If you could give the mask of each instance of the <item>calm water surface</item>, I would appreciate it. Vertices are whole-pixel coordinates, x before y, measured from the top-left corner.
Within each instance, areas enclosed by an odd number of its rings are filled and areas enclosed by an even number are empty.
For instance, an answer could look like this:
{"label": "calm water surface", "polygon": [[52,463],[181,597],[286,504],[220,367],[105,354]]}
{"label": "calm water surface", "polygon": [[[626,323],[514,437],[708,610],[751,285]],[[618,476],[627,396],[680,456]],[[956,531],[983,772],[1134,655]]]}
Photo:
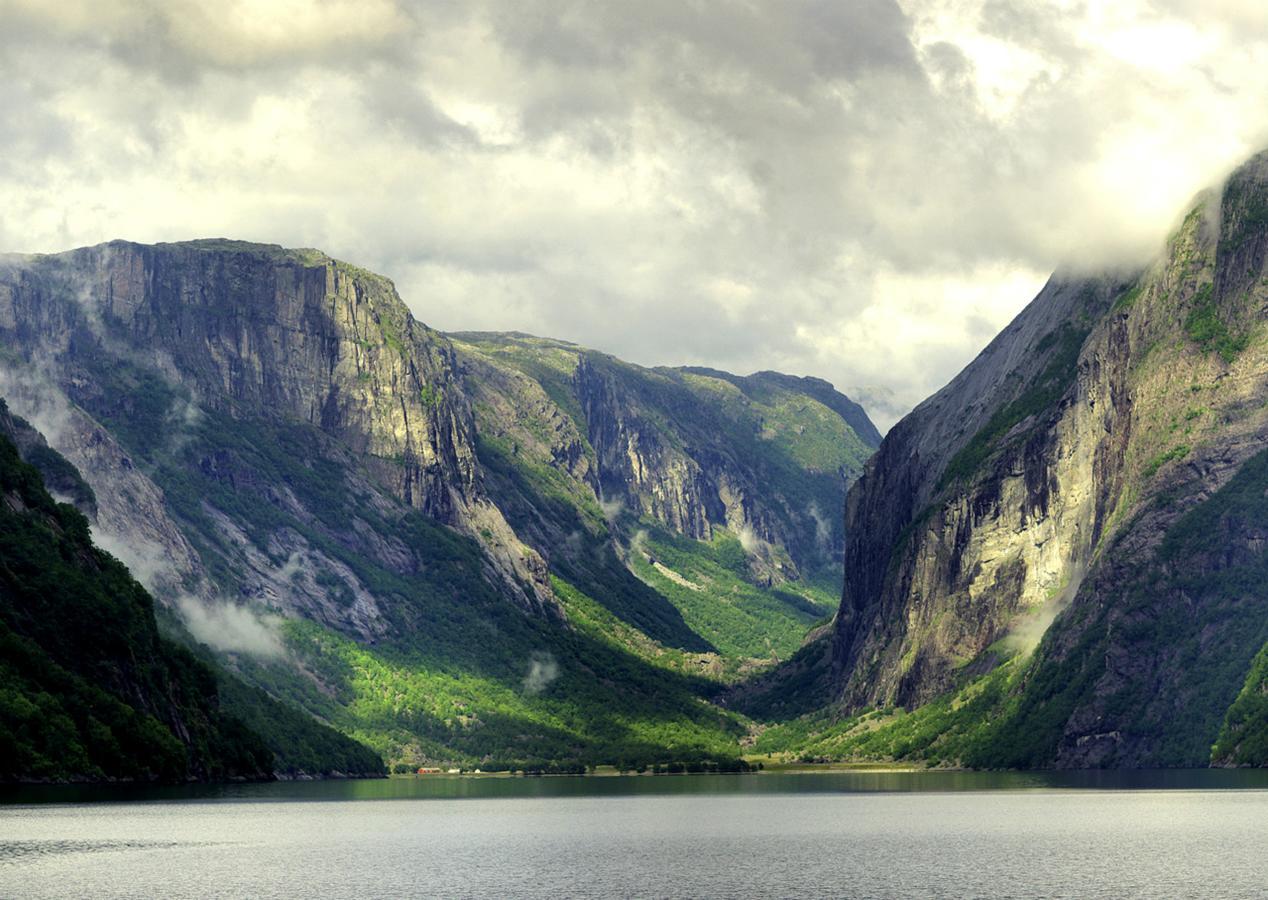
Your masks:
{"label": "calm water surface", "polygon": [[969,897],[1268,897],[1268,772],[1169,772],[1110,774],[831,773],[807,775],[514,779],[432,779],[131,790],[40,789],[0,795],[0,897],[376,897],[417,896],[464,897]]}

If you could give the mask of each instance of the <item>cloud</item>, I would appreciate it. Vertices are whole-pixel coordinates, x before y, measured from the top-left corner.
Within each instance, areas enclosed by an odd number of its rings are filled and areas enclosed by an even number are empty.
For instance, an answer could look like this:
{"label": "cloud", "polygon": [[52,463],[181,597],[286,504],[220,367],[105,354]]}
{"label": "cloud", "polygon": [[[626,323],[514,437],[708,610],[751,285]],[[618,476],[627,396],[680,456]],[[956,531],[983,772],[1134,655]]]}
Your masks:
{"label": "cloud", "polygon": [[12,412],[24,418],[54,447],[64,443],[64,437],[73,427],[70,403],[56,382],[51,361],[46,358],[37,358],[26,366],[0,364],[0,398],[4,399]]}
{"label": "cloud", "polygon": [[[268,658],[277,658],[285,654],[279,626],[282,620],[279,616],[262,613],[231,601],[210,597],[199,597],[181,589],[181,579],[164,548],[134,535],[120,535],[96,526],[91,530],[94,543],[124,564],[135,579],[153,595],[160,598],[172,598],[171,604],[195,639],[221,652],[239,653]],[[283,571],[283,576],[297,570],[300,563],[299,554],[292,554]]]}
{"label": "cloud", "polygon": [[[283,619],[227,600],[197,596],[181,589],[181,580],[164,548],[134,535],[120,535],[98,527],[93,527],[93,542],[124,564],[135,579],[157,598],[172,598],[171,604],[195,639],[221,652],[239,653],[268,658],[277,658],[285,654],[279,627]],[[298,554],[292,554],[282,574],[288,573],[299,566]]]}
{"label": "cloud", "polygon": [[552,654],[544,652],[534,653],[530,661],[529,669],[523,680],[523,687],[526,694],[533,695],[538,694],[545,690],[559,675],[559,667]]}
{"label": "cloud", "polygon": [[1091,267],[1145,256],[1195,192],[1268,140],[1268,32],[1258,6],[1232,0],[1076,5],[1008,0],[872,0],[857,2],[579,4],[557,0],[430,2],[282,0],[220,7],[141,0],[112,4],[0,0],[0,135],[7,149],[0,166],[0,249],[48,251],[120,237],[149,241],[221,235],[319,248],[392,276],[419,318],[437,327],[516,329],[576,340],[646,364],[702,363],[744,372],[764,368],[819,375],[872,402],[883,425],[946,381],[1035,293],[1053,267],[1074,262]]}
{"label": "cloud", "polygon": [[826,552],[832,550],[833,524],[822,512],[816,503],[812,501],[806,511],[815,523],[815,530],[816,544],[821,552]]}
{"label": "cloud", "polygon": [[599,499],[599,505],[600,509],[605,519],[610,525],[616,523],[624,511],[625,505],[622,498],[614,498],[610,499]]}
{"label": "cloud", "polygon": [[124,564],[134,579],[147,589],[152,595],[162,597],[178,589],[180,582],[179,574],[175,570],[165,549],[159,544],[145,540],[137,535],[121,535],[94,524],[92,528],[93,543]]}
{"label": "cloud", "polygon": [[1012,652],[1027,655],[1036,648],[1051,624],[1072,602],[1086,574],[1086,565],[1076,563],[1069,572],[1066,581],[1054,595],[1039,606],[1016,617],[1003,640],[1004,647]]}
{"label": "cloud", "polygon": [[230,602],[206,602],[187,593],[176,597],[176,607],[194,638],[221,652],[239,653],[268,658],[282,657],[284,650],[278,627],[281,618],[273,616],[264,616],[246,607]]}

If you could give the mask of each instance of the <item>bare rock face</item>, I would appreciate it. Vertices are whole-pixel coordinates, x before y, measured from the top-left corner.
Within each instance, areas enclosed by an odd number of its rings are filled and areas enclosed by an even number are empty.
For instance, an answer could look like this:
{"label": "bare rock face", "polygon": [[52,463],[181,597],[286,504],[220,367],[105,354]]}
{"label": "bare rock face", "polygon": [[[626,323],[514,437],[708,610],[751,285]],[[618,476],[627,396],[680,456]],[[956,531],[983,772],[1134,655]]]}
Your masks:
{"label": "bare rock face", "polygon": [[135,578],[161,597],[168,598],[185,591],[206,594],[205,576],[199,557],[169,513],[162,490],[138,467],[110,431],[69,400],[57,385],[55,371],[46,363],[34,371],[8,371],[0,381],[9,407],[34,423],[17,445],[34,449],[51,442],[54,453],[66,460],[69,471],[44,476],[51,490],[69,496],[84,493],[74,489],[74,481],[83,481],[91,502],[74,504],[91,519],[94,542],[125,563]]}
{"label": "bare rock face", "polygon": [[100,322],[104,333],[137,348],[153,348],[155,359],[192,390],[199,403],[240,416],[278,416],[317,425],[378,462],[378,469],[402,500],[443,520],[455,520],[460,506],[478,494],[469,413],[453,384],[453,354],[444,340],[411,317],[388,280],[314,253],[215,241],[148,247],[118,242],[71,253],[67,260],[87,318]]}
{"label": "bare rock face", "polygon": [[[361,488],[366,496],[383,490],[394,501],[477,538],[497,534],[487,549],[490,571],[527,609],[557,614],[541,559],[518,542],[482,489],[470,408],[455,380],[453,351],[446,339],[413,319],[388,280],[316,253],[228,241],[210,240],[151,246],[117,242],[47,257],[7,257],[0,261],[0,331],[18,355],[6,369],[12,382],[46,406],[60,406],[54,441],[97,488],[102,500],[99,528],[107,545],[113,532],[129,536],[113,548],[139,566],[143,556],[159,555],[171,586],[160,598],[181,590],[204,596],[214,594],[196,554],[165,510],[162,493],[116,439],[84,410],[93,409],[125,427],[148,419],[155,434],[130,435],[136,444],[158,443],[168,452],[208,414],[231,422],[302,423],[331,438],[313,453],[341,455],[371,479]],[[241,548],[241,597],[267,599],[280,609],[342,624],[343,630],[367,639],[383,633],[382,614],[363,590],[353,611],[276,578],[287,567],[266,554],[262,560],[225,527],[220,536]],[[202,464],[231,478],[251,478],[229,453],[214,454]],[[256,485],[285,506],[285,485]],[[291,497],[289,513],[304,516],[303,504]]]}
{"label": "bare rock face", "polygon": [[[558,486],[580,507],[649,520],[687,537],[709,542],[723,528],[743,541],[754,573],[771,583],[797,577],[801,568],[813,570],[839,562],[841,504],[845,488],[880,439],[863,410],[825,382],[766,372],[742,377],[707,369],[645,369],[572,344],[518,334],[462,333],[452,336],[459,350],[464,386],[474,405],[478,431],[497,453],[535,469],[558,472]],[[583,516],[592,532],[596,517]]]}
{"label": "bare rock face", "polygon": [[[1192,747],[1210,746],[1222,716],[1262,640],[1256,617],[1268,612],[1268,596],[1243,586],[1198,591],[1203,572],[1216,585],[1229,562],[1180,548],[1182,525],[1264,448],[1268,430],[1268,347],[1265,342],[1268,161],[1261,155],[1234,175],[1220,193],[1202,197],[1155,264],[1142,273],[1089,279],[1054,278],[1026,310],[959,376],[892,429],[847,499],[846,583],[834,638],[835,680],[843,706],[919,705],[984,671],[1010,652],[1034,653],[1020,688],[1016,728],[1036,727],[1042,705],[1060,720],[1041,756],[1022,763],[1085,766],[1205,763]],[[1195,688],[1182,657],[1232,651],[1234,671],[1204,702],[1219,704],[1185,747],[1165,739],[1167,717],[1194,716]],[[1229,551],[1256,546],[1256,526],[1224,521]],[[1168,629],[1143,625],[1174,615]]]}
{"label": "bare rock face", "polygon": [[710,523],[726,521],[717,491],[710,491],[700,464],[681,448],[669,445],[667,438],[642,416],[613,376],[582,356],[574,374],[577,395],[585,415],[589,439],[597,454],[602,496],[627,502],[642,513],[664,523],[680,534],[707,541],[711,535]]}
{"label": "bare rock face", "polygon": [[[836,636],[835,666],[846,682],[847,703],[859,706],[892,703],[915,706],[949,689],[956,671],[1005,634],[1017,613],[1038,607],[1063,590],[1086,562],[1094,532],[1089,476],[1099,438],[1109,434],[1103,419],[1114,412],[1111,400],[1102,396],[1098,414],[1096,397],[1085,399],[1086,421],[1054,424],[1055,408],[1079,380],[1078,353],[1087,331],[1069,324],[1103,315],[1116,291],[1115,282],[1053,279],[1029,308],[993,342],[971,366],[892,429],[847,500],[846,585]],[[987,467],[951,484],[944,473],[976,436],[990,430],[1005,451],[981,463]],[[1038,394],[1052,398],[1053,406],[1041,406],[1028,399]],[[1010,416],[999,414],[1020,402],[1027,407]],[[1081,485],[1067,494],[1059,489],[1063,483]],[[1090,433],[1096,440],[1080,446],[1079,437]]]}

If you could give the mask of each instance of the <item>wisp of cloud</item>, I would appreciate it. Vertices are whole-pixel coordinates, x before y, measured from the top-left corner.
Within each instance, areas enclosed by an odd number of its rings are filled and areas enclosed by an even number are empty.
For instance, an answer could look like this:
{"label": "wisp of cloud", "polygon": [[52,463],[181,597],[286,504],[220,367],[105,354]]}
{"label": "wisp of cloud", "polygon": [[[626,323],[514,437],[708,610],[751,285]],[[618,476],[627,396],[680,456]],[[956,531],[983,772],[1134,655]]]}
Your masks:
{"label": "wisp of cloud", "polygon": [[223,603],[205,602],[190,594],[182,594],[176,598],[175,604],[191,634],[199,641],[221,652],[238,653],[265,658],[279,658],[285,653],[278,629],[280,618],[273,616],[262,615],[244,606],[228,602]]}
{"label": "wisp of cloud", "polygon": [[559,676],[559,667],[552,654],[545,652],[539,652],[533,654],[530,660],[529,669],[523,680],[523,687],[526,694],[537,695],[546,689]]}

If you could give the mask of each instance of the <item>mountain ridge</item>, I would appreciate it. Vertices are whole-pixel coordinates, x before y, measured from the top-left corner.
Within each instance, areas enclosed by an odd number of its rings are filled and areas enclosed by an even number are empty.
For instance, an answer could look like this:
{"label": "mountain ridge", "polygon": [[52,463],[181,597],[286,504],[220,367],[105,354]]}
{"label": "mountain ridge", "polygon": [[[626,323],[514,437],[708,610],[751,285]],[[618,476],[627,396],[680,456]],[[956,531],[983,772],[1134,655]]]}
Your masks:
{"label": "mountain ridge", "polygon": [[808,393],[767,379],[751,398],[725,379],[677,370],[644,369],[577,346],[521,337],[513,348],[463,343],[417,323],[388,280],[314,251],[221,240],[150,246],[123,242],[0,263],[0,332],[6,339],[0,388],[85,473],[99,501],[99,537],[138,573],[175,620],[185,619],[231,675],[368,743],[399,768],[428,763],[567,767],[582,761],[734,759],[745,721],[713,703],[723,685],[794,653],[808,627],[829,614],[841,527],[831,514],[870,446],[819,395],[846,409],[819,383]]}
{"label": "mountain ridge", "polygon": [[[1262,593],[1253,587],[1260,512],[1253,463],[1268,434],[1265,345],[1268,155],[1260,154],[1233,173],[1222,187],[1199,198],[1154,263],[1140,273],[1080,280],[1055,279],[957,378],[892,428],[847,499],[846,584],[835,630],[832,662],[841,722],[820,732],[840,752],[877,752],[992,767],[1208,765],[1225,712],[1252,675],[1252,661],[1262,644]],[[860,717],[896,707],[915,711],[878,727],[871,717],[864,737]],[[1195,530],[1198,521],[1224,540],[1223,551]]]}

